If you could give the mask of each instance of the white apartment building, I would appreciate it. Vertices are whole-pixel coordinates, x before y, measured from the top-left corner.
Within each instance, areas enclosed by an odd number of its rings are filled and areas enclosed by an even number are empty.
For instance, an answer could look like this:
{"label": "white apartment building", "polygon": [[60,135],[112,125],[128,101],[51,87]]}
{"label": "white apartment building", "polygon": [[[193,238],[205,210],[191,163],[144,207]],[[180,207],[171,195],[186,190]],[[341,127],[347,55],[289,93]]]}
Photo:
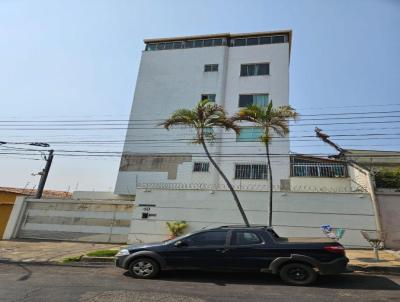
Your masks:
{"label": "white apartment building", "polygon": [[[206,98],[223,106],[230,116],[250,103],[264,105],[271,99],[276,106],[289,104],[289,73],[291,30],[282,31],[236,34],[229,33],[195,36],[152,39],[144,40],[146,46],[142,54],[127,134],[115,190],[116,194],[136,194],[136,188],[146,185],[157,184],[161,186],[188,187],[206,184],[212,186],[224,186],[223,181],[208,161],[201,146],[190,143],[193,136],[193,130],[174,128],[168,131],[157,125],[177,109],[193,108],[199,100]],[[211,152],[224,171],[236,186],[259,187],[268,185],[265,149],[258,140],[258,129],[244,124],[240,136],[232,132],[216,131],[217,141],[209,146]],[[280,186],[286,185],[290,175],[289,138],[276,138],[272,143],[271,148],[274,185]]]}

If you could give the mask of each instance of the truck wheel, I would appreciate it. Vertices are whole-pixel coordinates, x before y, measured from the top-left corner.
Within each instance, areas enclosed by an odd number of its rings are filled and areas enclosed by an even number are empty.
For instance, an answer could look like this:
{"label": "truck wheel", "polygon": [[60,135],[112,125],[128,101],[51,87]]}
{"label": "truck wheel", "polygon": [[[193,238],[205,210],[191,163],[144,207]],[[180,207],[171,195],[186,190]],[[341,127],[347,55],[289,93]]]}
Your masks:
{"label": "truck wheel", "polygon": [[279,274],[281,279],[286,282],[290,284],[297,285],[308,285],[314,282],[317,278],[317,274],[312,267],[306,264],[300,263],[290,263],[285,265],[280,269]]}
{"label": "truck wheel", "polygon": [[137,258],[139,259],[134,259],[129,265],[129,271],[132,276],[136,278],[145,279],[149,279],[153,278],[159,273],[160,269],[160,267],[158,263],[152,259],[148,258]]}

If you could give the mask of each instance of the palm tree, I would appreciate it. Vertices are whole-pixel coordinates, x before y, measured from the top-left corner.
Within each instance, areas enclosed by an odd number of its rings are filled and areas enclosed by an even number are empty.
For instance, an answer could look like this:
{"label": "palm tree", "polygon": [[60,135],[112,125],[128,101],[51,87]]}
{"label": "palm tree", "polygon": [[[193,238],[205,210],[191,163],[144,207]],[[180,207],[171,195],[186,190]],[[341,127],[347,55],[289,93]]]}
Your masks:
{"label": "palm tree", "polygon": [[272,226],[273,192],[273,187],[272,170],[271,166],[269,145],[271,142],[274,133],[281,137],[285,137],[289,132],[288,122],[297,118],[298,114],[294,109],[289,106],[272,107],[274,106],[271,100],[267,106],[251,105],[242,109],[232,117],[232,121],[247,121],[261,128],[262,134],[260,137],[260,141],[265,145],[268,165],[269,185],[270,189],[269,196],[269,226]]}
{"label": "palm tree", "polygon": [[248,228],[250,226],[248,220],[237,195],[233,187],[226,176],[210,154],[205,141],[215,141],[215,137],[212,130],[214,127],[223,128],[226,130],[233,130],[237,133],[239,133],[240,129],[238,125],[231,119],[226,116],[226,113],[222,106],[220,106],[207,100],[203,100],[198,103],[194,109],[180,109],[174,112],[170,117],[160,124],[162,126],[168,130],[173,126],[179,126],[190,127],[196,130],[196,135],[192,143],[197,144],[201,144],[208,158],[225,182],[231,192],[242,217],[245,224]]}

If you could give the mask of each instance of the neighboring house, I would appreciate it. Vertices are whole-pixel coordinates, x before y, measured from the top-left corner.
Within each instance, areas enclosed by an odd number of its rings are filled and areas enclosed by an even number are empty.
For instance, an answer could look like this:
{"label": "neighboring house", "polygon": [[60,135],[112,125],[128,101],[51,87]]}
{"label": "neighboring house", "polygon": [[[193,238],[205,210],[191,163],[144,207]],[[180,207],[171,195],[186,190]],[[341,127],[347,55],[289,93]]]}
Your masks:
{"label": "neighboring house", "polygon": [[[36,191],[32,189],[27,189],[7,187],[0,187],[0,238],[2,238],[4,231],[6,226],[14,204],[17,197],[22,196],[35,196]],[[71,193],[62,191],[44,190],[42,198],[61,198],[66,199],[71,197]]]}
{"label": "neighboring house", "polygon": [[[204,152],[201,146],[190,144],[193,134],[189,129],[173,129],[168,131],[156,125],[177,109],[194,107],[199,100],[206,99],[221,105],[231,114],[250,104],[266,105],[271,99],[276,106],[289,104],[289,71],[291,30],[269,32],[236,34],[217,34],[197,36],[150,39],[145,40],[145,49],[142,54],[129,124],[115,190],[115,194],[136,194],[136,188],[148,184],[165,184],[173,186],[196,185],[204,184],[217,187],[223,186],[223,182],[204,156]],[[232,132],[218,131],[216,144],[210,146],[210,151],[214,154],[218,154],[215,159],[235,185],[248,186],[267,186],[267,174],[265,148],[258,140],[260,129],[244,125],[238,137]],[[275,185],[285,184],[290,177],[289,138],[277,138],[271,143],[272,166]]]}
{"label": "neighboring house", "polygon": [[375,172],[384,169],[393,169],[400,168],[400,151],[390,151],[368,150],[344,149],[335,157],[339,159],[347,160],[351,160],[373,172]]}

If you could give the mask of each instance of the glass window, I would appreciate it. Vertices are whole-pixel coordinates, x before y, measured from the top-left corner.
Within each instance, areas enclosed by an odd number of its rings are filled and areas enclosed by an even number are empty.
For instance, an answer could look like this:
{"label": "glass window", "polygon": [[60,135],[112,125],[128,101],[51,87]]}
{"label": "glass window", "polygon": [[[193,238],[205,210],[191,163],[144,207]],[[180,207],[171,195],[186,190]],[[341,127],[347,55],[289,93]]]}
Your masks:
{"label": "glass window", "polygon": [[264,75],[268,75],[269,73],[269,63],[261,63],[257,64],[243,64],[241,65],[241,69],[240,76],[247,76]]}
{"label": "glass window", "polygon": [[183,42],[175,42],[174,41],[173,46],[174,49],[178,49],[182,48],[183,44]]}
{"label": "glass window", "polygon": [[221,39],[213,39],[214,42],[213,43],[214,46],[221,46],[223,44],[223,40]]}
{"label": "glass window", "polygon": [[232,245],[247,245],[258,244],[262,243],[262,241],[258,235],[256,233],[247,231],[235,231],[232,237]]}
{"label": "glass window", "polygon": [[235,167],[235,179],[267,179],[267,165],[263,164],[236,164]]}
{"label": "glass window", "polygon": [[208,172],[209,170],[209,163],[207,162],[195,162],[193,166],[193,172]]}
{"label": "glass window", "polygon": [[270,44],[271,42],[271,37],[260,37],[260,44]]}
{"label": "glass window", "polygon": [[213,42],[213,40],[209,39],[208,40],[204,40],[204,47],[208,47],[212,46]]}
{"label": "glass window", "polygon": [[204,66],[204,71],[207,72],[217,72],[218,70],[218,64],[207,64],[205,65]]}
{"label": "glass window", "polygon": [[208,232],[203,232],[196,234],[192,235],[184,240],[190,245],[188,246],[222,246],[226,244],[227,231],[210,231]]}
{"label": "glass window", "polygon": [[284,43],[285,41],[285,36],[281,35],[279,36],[273,36],[272,39],[272,43]]}
{"label": "glass window", "polygon": [[195,40],[194,43],[194,47],[203,47],[203,44],[204,40]]}
{"label": "glass window", "polygon": [[242,127],[241,129],[240,127],[240,132],[241,133],[237,134],[236,139],[237,142],[254,142],[258,141],[259,142],[262,135],[262,129],[259,127]]}
{"label": "glass window", "polygon": [[165,49],[165,43],[159,43],[158,45],[157,43],[157,48],[158,50],[162,50]]}
{"label": "glass window", "polygon": [[216,96],[216,94],[202,94],[201,96],[201,100],[206,100],[206,99],[210,102],[215,102]]}
{"label": "glass window", "polygon": [[173,43],[171,42],[167,42],[169,43],[165,43],[165,49],[172,49],[173,47]]}
{"label": "glass window", "polygon": [[234,39],[234,46],[245,46],[246,44],[246,40],[242,38],[238,39]]}
{"label": "glass window", "polygon": [[194,46],[194,41],[185,41],[185,48],[193,48]]}
{"label": "glass window", "polygon": [[258,43],[259,39],[257,38],[247,38],[247,45],[258,45],[259,41]]}
{"label": "glass window", "polygon": [[146,46],[146,50],[150,50],[151,51],[156,50],[157,46],[156,44],[147,44]]}
{"label": "glass window", "polygon": [[239,95],[239,107],[246,107],[250,105],[267,106],[268,102],[268,94],[258,94],[254,95]]}

